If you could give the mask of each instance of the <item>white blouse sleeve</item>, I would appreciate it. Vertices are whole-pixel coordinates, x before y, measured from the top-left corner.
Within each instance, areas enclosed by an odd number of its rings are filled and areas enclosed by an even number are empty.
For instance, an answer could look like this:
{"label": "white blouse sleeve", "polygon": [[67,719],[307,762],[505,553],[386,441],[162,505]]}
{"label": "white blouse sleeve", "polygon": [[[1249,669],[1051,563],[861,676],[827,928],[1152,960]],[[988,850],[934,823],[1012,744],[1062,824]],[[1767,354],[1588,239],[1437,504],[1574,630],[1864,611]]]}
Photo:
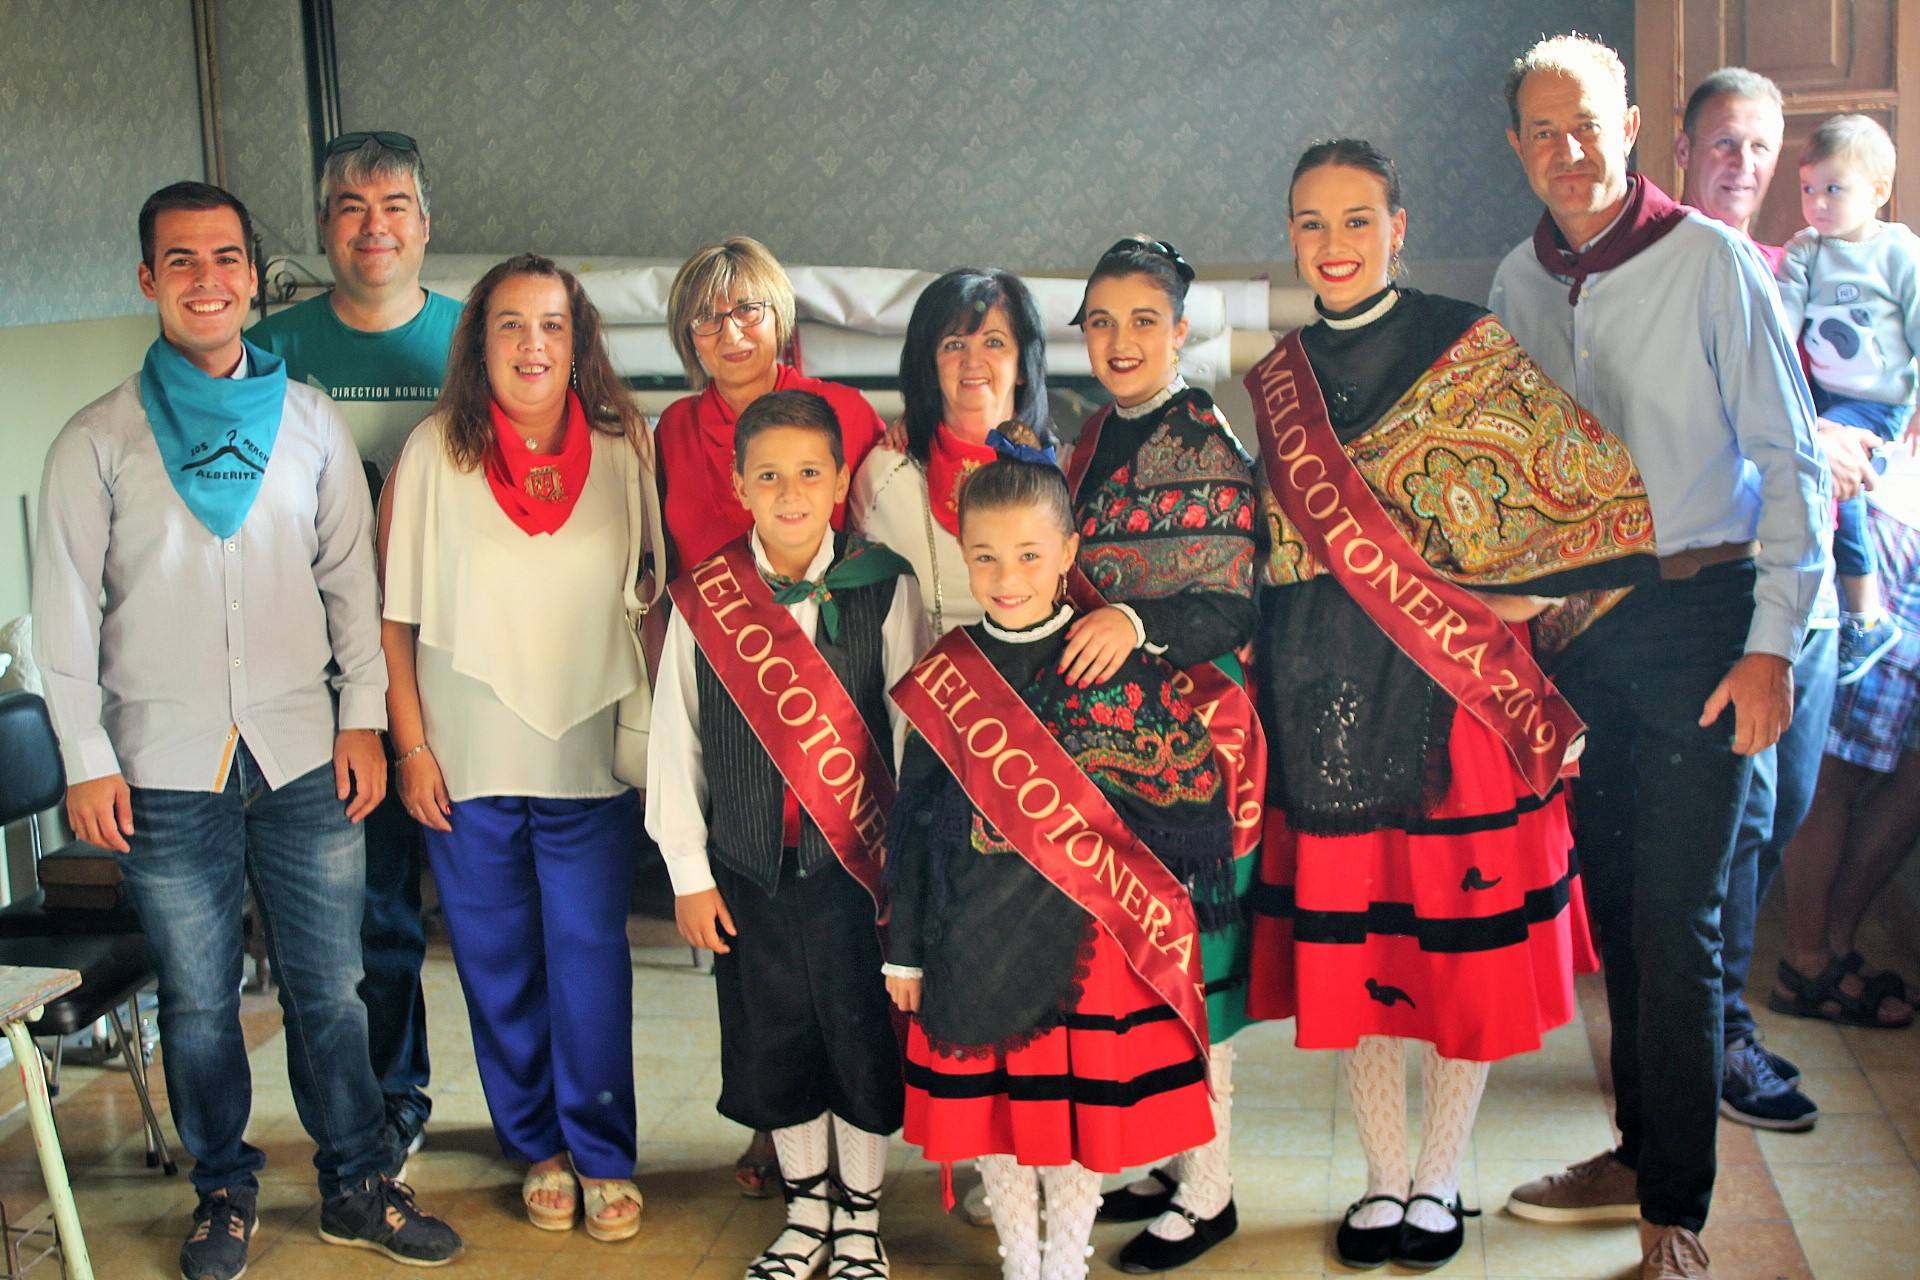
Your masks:
{"label": "white blouse sleeve", "polygon": [[658,687],[654,690],[648,759],[646,829],[662,851],[676,896],[684,896],[716,887],[707,855],[708,829],[706,814],[708,792],[699,733],[699,707],[695,673],[695,643],[683,616],[676,610],[670,618],[662,652]]}

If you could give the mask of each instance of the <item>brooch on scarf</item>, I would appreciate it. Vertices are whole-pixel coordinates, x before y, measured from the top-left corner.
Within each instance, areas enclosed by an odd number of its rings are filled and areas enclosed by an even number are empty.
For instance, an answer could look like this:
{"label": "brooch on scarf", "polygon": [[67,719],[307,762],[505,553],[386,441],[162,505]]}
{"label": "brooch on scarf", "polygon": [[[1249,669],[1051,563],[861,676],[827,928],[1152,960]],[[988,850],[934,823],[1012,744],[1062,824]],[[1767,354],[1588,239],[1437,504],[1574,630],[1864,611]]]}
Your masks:
{"label": "brooch on scarf", "polygon": [[558,466],[547,465],[531,467],[523,483],[523,488],[529,497],[538,501],[550,503],[563,501],[566,496],[565,486]]}

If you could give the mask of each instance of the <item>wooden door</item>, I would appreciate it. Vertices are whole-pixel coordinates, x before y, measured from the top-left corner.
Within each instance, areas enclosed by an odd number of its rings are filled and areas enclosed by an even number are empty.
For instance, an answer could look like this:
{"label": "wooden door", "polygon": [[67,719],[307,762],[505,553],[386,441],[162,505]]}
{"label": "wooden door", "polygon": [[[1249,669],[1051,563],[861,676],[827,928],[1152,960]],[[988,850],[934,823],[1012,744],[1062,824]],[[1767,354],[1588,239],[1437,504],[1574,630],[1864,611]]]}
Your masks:
{"label": "wooden door", "polygon": [[1759,241],[1779,244],[1804,225],[1799,206],[1797,157],[1808,136],[1826,117],[1846,111],[1868,115],[1889,128],[1900,157],[1893,198],[1883,218],[1920,223],[1920,0],[1636,0],[1635,96],[1643,112],[1637,166],[1683,200],[1670,143],[1681,122],[1688,92],[1707,74],[1724,65],[1744,66],[1773,78],[1783,93],[1786,127],[1779,169],[1752,230]]}

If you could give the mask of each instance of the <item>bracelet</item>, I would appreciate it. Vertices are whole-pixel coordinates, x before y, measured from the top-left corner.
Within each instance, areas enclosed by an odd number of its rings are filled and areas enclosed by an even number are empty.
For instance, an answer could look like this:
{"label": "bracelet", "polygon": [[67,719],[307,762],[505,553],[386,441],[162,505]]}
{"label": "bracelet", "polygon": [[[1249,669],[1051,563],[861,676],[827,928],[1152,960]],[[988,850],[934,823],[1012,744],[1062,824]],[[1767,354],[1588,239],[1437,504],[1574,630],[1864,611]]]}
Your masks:
{"label": "bracelet", "polygon": [[421,754],[429,749],[429,744],[425,740],[407,751],[396,756],[393,763],[396,767]]}

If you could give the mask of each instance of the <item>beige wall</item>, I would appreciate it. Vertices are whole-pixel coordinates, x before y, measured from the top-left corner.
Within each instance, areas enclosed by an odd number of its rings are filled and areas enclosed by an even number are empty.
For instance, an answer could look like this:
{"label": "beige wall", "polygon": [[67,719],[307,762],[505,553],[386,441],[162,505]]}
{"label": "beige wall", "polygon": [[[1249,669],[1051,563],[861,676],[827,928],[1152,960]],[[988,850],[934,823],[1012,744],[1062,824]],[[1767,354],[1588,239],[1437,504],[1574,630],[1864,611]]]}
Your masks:
{"label": "beige wall", "polygon": [[155,318],[151,314],[49,325],[0,328],[0,621],[29,611],[29,585],[28,520],[37,525],[38,490],[45,452],[68,417],[136,371],[157,330]]}

